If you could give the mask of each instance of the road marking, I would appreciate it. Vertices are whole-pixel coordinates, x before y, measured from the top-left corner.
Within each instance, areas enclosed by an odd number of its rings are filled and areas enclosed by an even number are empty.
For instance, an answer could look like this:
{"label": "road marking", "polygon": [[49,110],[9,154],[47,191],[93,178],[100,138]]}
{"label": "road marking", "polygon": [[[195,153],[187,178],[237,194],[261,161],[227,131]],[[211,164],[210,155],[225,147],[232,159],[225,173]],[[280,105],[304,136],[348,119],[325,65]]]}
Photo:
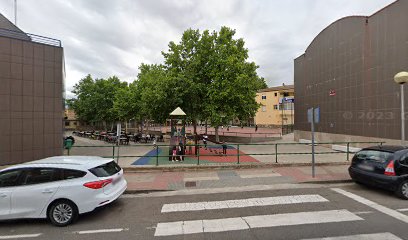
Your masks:
{"label": "road marking", "polygon": [[343,195],[348,197],[356,201],[366,205],[378,211],[395,218],[406,223],[408,223],[408,216],[401,213],[395,210],[386,207],[367,199],[339,188],[332,188],[332,190]]}
{"label": "road marking", "polygon": [[242,193],[242,192],[259,191],[279,190],[290,189],[314,189],[325,188],[340,187],[352,185],[355,183],[347,183],[325,184],[319,184],[315,183],[311,184],[304,184],[284,183],[281,184],[261,185],[255,185],[239,187],[230,187],[214,188],[192,189],[187,189],[170,191],[156,192],[137,194],[125,194],[120,197],[123,198],[139,198],[154,197],[177,196],[181,196],[203,194],[212,194],[223,193],[221,194],[237,192]]}
{"label": "road marking", "polygon": [[391,233],[387,232],[385,233],[363,234],[357,235],[342,236],[336,237],[314,238],[312,239],[301,239],[304,240],[403,240]]}
{"label": "road marking", "polygon": [[206,202],[186,203],[164,204],[161,211],[162,213],[169,212],[199,211],[206,210],[210,210],[232,208],[240,208],[260,206],[282,205],[287,204],[307,203],[322,202],[328,202],[328,200],[324,198],[319,195],[293,195],[291,196],[285,196],[271,197],[259,198],[239,199],[235,200],[215,201]]}
{"label": "road marking", "polygon": [[408,211],[408,208],[403,208],[405,209],[397,209],[397,211],[404,212]]}
{"label": "road marking", "polygon": [[33,238],[38,237],[43,234],[42,233],[39,233],[35,234],[28,234],[16,235],[0,236],[0,239],[11,239],[26,238]]}
{"label": "road marking", "polygon": [[103,233],[107,233],[118,232],[127,231],[130,229],[126,228],[120,228],[116,229],[106,229],[92,230],[78,231],[73,233],[80,234],[88,234]]}
{"label": "road marking", "polygon": [[163,236],[178,235],[198,233],[209,232],[221,232],[237,230],[242,230],[254,228],[274,227],[296,225],[309,224],[328,223],[363,220],[362,218],[346,210],[330,210],[328,211],[306,212],[267,215],[261,215],[244,217],[206,220],[185,221],[158,223],[156,229],[154,236]]}
{"label": "road marking", "polygon": [[360,212],[352,212],[357,215],[370,214],[374,212],[370,211],[362,211]]}

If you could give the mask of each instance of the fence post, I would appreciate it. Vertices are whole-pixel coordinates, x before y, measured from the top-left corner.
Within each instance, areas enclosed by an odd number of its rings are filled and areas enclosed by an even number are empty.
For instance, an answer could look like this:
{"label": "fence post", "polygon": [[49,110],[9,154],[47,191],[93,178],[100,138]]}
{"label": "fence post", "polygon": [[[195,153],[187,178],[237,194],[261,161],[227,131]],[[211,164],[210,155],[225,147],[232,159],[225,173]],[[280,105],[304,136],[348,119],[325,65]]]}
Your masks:
{"label": "fence post", "polygon": [[118,146],[117,157],[117,164],[119,164],[120,152],[120,146]]}
{"label": "fence post", "polygon": [[112,158],[115,159],[115,145],[111,146],[113,147]]}
{"label": "fence post", "polygon": [[160,165],[159,164],[158,159],[158,155],[159,151],[158,146],[156,146],[156,166]]}
{"label": "fence post", "polygon": [[276,142],[275,147],[275,162],[278,163],[278,145]]}
{"label": "fence post", "polygon": [[199,145],[196,145],[197,151],[197,165],[200,165],[200,149]]}
{"label": "fence post", "polygon": [[349,144],[350,144],[348,141],[347,146],[347,161],[349,161]]}
{"label": "fence post", "polygon": [[67,151],[69,157],[70,155],[70,148],[68,148],[68,153]]}
{"label": "fence post", "polygon": [[237,164],[240,164],[240,157],[239,144],[237,144]]}

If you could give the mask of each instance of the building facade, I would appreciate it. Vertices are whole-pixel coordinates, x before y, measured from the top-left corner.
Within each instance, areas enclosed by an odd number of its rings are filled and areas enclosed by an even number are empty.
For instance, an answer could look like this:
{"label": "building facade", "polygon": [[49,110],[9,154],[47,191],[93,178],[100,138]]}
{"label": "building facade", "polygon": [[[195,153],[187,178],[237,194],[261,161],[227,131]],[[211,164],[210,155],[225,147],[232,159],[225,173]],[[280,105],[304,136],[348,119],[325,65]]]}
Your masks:
{"label": "building facade", "polygon": [[[316,125],[317,141],[374,141],[387,139],[387,142],[397,143],[401,136],[400,91],[400,86],[393,81],[394,75],[399,72],[408,70],[408,29],[405,25],[408,21],[408,0],[399,0],[387,6],[370,16],[352,16],[343,18],[333,23],[319,33],[308,47],[303,55],[294,60],[294,78],[297,103],[295,107],[295,139],[310,139],[310,125],[307,120],[307,109],[313,107],[320,107],[320,123]],[[408,94],[407,87],[404,94]]]}
{"label": "building facade", "polygon": [[14,164],[62,154],[64,85],[64,56],[60,41],[23,32],[0,14],[0,135],[0,165]]}
{"label": "building facade", "polygon": [[256,102],[261,105],[256,114],[254,120],[255,124],[261,127],[279,127],[286,126],[294,124],[294,86],[292,85],[274,87],[261,90],[257,93],[256,98]]}
{"label": "building facade", "polygon": [[78,130],[82,128],[80,127],[85,125],[80,123],[82,122],[78,120],[74,111],[75,110],[69,109],[65,109],[64,125],[64,129],[69,131],[70,130]]}

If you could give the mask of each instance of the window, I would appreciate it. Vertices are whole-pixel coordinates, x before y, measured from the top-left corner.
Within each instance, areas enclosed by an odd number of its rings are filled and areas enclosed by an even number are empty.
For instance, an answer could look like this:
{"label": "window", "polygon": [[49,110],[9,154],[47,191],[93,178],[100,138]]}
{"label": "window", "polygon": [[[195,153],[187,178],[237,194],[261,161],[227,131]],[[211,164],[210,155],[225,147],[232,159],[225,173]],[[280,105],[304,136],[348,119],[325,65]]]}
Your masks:
{"label": "window", "polygon": [[21,169],[17,169],[15,170],[11,170],[0,173],[0,187],[7,187],[16,186],[18,185],[18,181],[21,175],[22,171]]}
{"label": "window", "polygon": [[266,97],[267,96],[263,95],[261,96],[262,100],[266,100]]}
{"label": "window", "polygon": [[122,169],[113,161],[111,161],[111,162],[98,166],[89,170],[91,173],[98,177],[106,177],[111,176],[119,172]]}
{"label": "window", "polygon": [[28,185],[45,183],[60,180],[60,170],[51,168],[32,168],[24,171],[23,177],[22,180],[22,185]]}
{"label": "window", "polygon": [[80,178],[86,175],[86,172],[78,170],[68,169],[63,169],[63,177],[61,177],[65,180],[70,179]]}
{"label": "window", "polygon": [[275,91],[274,96],[277,97],[278,95],[277,91],[276,93]]}
{"label": "window", "polygon": [[278,105],[274,105],[274,109],[276,110],[280,109],[278,107]]}
{"label": "window", "polygon": [[266,106],[262,106],[262,112],[266,112]]}
{"label": "window", "polygon": [[66,121],[65,122],[65,126],[70,126],[70,122]]}
{"label": "window", "polygon": [[400,163],[404,165],[408,166],[408,154],[405,154],[405,155],[401,157]]}
{"label": "window", "polygon": [[389,160],[393,158],[393,153],[380,151],[372,150],[365,150],[358,152],[355,157],[360,160],[372,161],[382,163],[384,163]]}

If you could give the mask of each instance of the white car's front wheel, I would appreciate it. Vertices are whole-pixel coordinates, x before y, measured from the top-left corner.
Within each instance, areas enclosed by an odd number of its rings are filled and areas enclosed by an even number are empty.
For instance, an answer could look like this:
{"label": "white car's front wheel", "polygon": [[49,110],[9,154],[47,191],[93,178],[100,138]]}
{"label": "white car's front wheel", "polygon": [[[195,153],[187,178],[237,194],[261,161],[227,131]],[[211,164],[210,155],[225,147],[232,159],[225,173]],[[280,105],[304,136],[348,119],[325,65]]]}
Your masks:
{"label": "white car's front wheel", "polygon": [[73,203],[69,201],[65,200],[60,200],[55,202],[54,202],[49,209],[48,214],[48,218],[51,222],[53,224],[60,227],[66,226],[70,224],[76,219],[78,215],[78,211],[76,205]]}

